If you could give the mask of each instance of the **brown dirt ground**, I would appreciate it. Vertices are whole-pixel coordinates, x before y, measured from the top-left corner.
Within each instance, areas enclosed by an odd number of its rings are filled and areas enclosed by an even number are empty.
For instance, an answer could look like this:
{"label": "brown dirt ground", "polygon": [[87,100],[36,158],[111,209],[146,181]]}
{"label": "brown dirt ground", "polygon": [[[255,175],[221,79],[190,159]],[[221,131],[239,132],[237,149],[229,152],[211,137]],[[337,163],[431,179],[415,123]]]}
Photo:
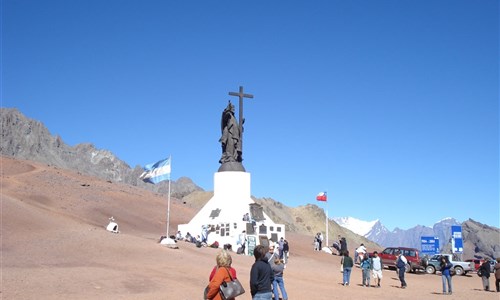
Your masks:
{"label": "brown dirt ground", "polygon": [[[47,165],[1,157],[1,284],[0,299],[202,299],[202,292],[208,281],[208,275],[215,262],[216,249],[206,248],[196,248],[193,244],[181,242],[178,249],[170,249],[156,243],[165,230],[167,200],[164,196],[129,186],[104,181]],[[285,273],[286,286],[290,299],[347,299],[351,297],[362,299],[441,299],[441,276],[420,274],[407,274],[408,289],[400,289],[395,271],[384,270],[383,288],[361,288],[361,271],[355,267],[351,279],[351,287],[341,286],[342,277],[338,256],[313,251],[310,236],[287,232],[291,254]],[[454,294],[450,299],[499,299],[499,293],[481,291],[481,279],[474,274],[453,278]],[[233,265],[248,292],[237,299],[251,299],[248,286],[250,269],[254,258],[233,254]],[[177,224],[188,222],[197,212],[173,198],[171,209],[171,233],[177,228]],[[113,234],[104,230],[110,216],[114,216],[120,227],[121,234]]]}

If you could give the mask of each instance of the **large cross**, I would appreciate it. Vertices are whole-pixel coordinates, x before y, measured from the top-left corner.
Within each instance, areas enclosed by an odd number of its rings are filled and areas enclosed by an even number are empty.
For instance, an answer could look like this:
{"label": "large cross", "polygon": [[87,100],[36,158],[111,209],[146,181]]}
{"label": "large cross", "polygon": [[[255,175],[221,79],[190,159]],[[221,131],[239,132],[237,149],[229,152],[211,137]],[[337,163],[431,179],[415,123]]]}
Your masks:
{"label": "large cross", "polygon": [[242,148],[243,140],[243,114],[243,98],[251,98],[255,97],[251,94],[247,94],[243,93],[243,88],[241,85],[239,88],[239,92],[229,92],[230,97],[231,96],[235,96],[239,97],[239,122],[240,140],[241,146]]}

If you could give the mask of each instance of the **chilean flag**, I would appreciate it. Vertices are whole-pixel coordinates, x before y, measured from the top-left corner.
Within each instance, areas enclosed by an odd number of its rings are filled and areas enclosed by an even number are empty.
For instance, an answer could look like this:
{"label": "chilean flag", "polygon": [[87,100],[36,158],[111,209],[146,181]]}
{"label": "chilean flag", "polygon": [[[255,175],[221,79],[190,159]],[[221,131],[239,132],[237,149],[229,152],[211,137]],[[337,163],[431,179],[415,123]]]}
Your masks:
{"label": "chilean flag", "polygon": [[320,201],[327,201],[327,193],[325,192],[320,192],[316,197],[317,200]]}

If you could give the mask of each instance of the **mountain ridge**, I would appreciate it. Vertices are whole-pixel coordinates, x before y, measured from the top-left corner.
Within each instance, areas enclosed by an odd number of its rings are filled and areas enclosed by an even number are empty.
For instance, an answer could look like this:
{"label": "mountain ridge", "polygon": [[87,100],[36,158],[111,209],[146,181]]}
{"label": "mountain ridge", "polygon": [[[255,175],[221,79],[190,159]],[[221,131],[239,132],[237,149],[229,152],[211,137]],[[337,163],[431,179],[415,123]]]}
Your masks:
{"label": "mountain ridge", "polygon": [[[0,108],[1,127],[0,154],[11,158],[31,160],[70,170],[103,179],[109,182],[117,182],[126,184],[165,195],[168,191],[168,183],[164,182],[154,185],[144,183],[139,177],[143,170],[140,166],[132,168],[109,151],[97,149],[90,143],[82,143],[73,147],[66,145],[60,136],[52,136],[49,131],[41,122],[27,118],[15,108]],[[324,210],[313,204],[309,204],[293,208],[287,206],[280,202],[270,198],[254,198],[255,201],[263,206],[265,212],[278,223],[285,224],[287,230],[297,232],[314,235],[318,232],[324,232],[326,216]],[[329,220],[328,229],[331,240],[336,234],[344,236],[350,240],[352,245],[358,245],[362,243],[373,249],[380,249],[381,245],[390,243],[399,244],[411,243],[394,233],[401,232],[411,237],[412,241],[424,233],[432,236],[430,228],[423,226],[417,226],[410,232],[396,228],[392,233],[378,220],[370,221],[371,229],[365,228],[364,235],[360,235],[347,228],[342,227],[334,220]],[[171,195],[186,205],[199,209],[210,199],[214,192],[208,192],[197,186],[189,177],[182,177],[175,181],[171,181]],[[465,248],[475,255],[486,254],[500,256],[499,241],[495,246],[483,240],[485,238],[496,241],[495,236],[487,233],[480,234],[480,229],[489,231],[498,232],[497,228],[482,224],[471,220],[467,227],[471,230],[463,233],[465,237],[474,242],[470,245],[466,243]],[[443,218],[450,221],[455,219]],[[447,239],[446,234],[442,239]]]}
{"label": "mountain ridge", "polygon": [[[500,229],[495,227],[480,223],[471,219],[469,219],[461,223],[451,217],[446,217],[435,223],[432,227],[421,225],[417,225],[408,229],[401,229],[397,227],[391,232],[378,220],[374,221],[365,221],[350,217],[337,217],[340,226],[344,226],[349,229],[358,234],[366,232],[366,228],[366,224],[374,224],[367,234],[362,235],[372,241],[382,246],[403,246],[420,249],[420,238],[423,236],[433,236],[439,239],[441,252],[451,253],[451,226],[456,225],[461,225],[464,244],[464,252],[466,255],[481,258],[487,257],[492,258],[500,257]],[[365,227],[357,228],[353,227],[352,224],[363,224]],[[483,237],[477,237],[481,233]]]}
{"label": "mountain ridge", "polygon": [[[0,108],[1,128],[0,154],[17,159],[29,160],[57,167],[66,169],[112,182],[123,183],[161,194],[168,194],[168,181],[162,182],[155,185],[145,183],[138,178],[144,170],[138,166],[132,168],[109,151],[97,149],[90,143],[82,143],[72,147],[66,145],[60,136],[52,136],[47,128],[41,122],[30,119],[14,108]],[[311,239],[318,232],[325,232],[325,212],[314,203],[292,208],[288,207],[282,203],[271,198],[259,198],[251,197],[258,203],[262,205],[265,212],[278,223],[285,224],[286,230],[311,235]],[[199,187],[189,177],[182,177],[175,181],[171,181],[171,195],[174,201],[180,201],[185,205],[199,210],[213,195],[213,191],[206,191]],[[328,226],[331,239],[336,234],[343,235],[354,244],[364,243],[374,249],[380,249],[380,246],[339,226],[331,221]]]}

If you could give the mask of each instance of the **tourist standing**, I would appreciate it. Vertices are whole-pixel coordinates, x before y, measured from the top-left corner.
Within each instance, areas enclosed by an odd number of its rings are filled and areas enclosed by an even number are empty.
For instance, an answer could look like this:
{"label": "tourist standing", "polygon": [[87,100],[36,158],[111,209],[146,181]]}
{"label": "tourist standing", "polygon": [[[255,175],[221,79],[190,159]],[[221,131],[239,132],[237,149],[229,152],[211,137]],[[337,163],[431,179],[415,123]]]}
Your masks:
{"label": "tourist standing", "polygon": [[225,250],[221,250],[216,257],[216,265],[212,271],[209,277],[210,282],[206,290],[206,299],[213,300],[222,300],[219,290],[220,286],[223,282],[227,282],[237,278],[235,269],[231,267],[232,259],[229,253]]}
{"label": "tourist standing", "polygon": [[407,284],[405,280],[405,276],[407,260],[405,256],[400,252],[398,252],[400,251],[396,252],[397,258],[396,262],[396,266],[398,270],[399,279],[401,283],[401,288],[404,289],[407,287]]}
{"label": "tourist standing", "polygon": [[273,267],[275,259],[279,259],[279,256],[277,252],[276,253],[275,244],[271,242],[270,243],[268,247],[269,250],[268,251],[265,255],[265,256],[266,261],[271,265],[269,266]]}
{"label": "tourist standing", "polygon": [[276,259],[273,264],[272,269],[274,274],[273,287],[274,299],[276,300],[280,300],[279,296],[278,287],[279,285],[279,290],[281,291],[282,299],[284,300],[288,300],[287,292],[286,291],[283,277],[283,273],[285,268],[285,266],[282,259]]}
{"label": "tourist standing", "polygon": [[355,250],[355,254],[354,263],[357,264],[358,262],[358,257],[360,261],[363,259],[364,255],[366,252],[366,248],[362,242],[361,245]]}
{"label": "tourist standing", "polygon": [[347,246],[347,242],[345,238],[346,237],[342,237],[340,240],[340,255],[344,255],[345,252],[348,251]]}
{"label": "tourist standing", "polygon": [[322,244],[324,239],[322,233],[320,233],[322,232],[318,233],[318,239],[319,247],[319,251],[323,250],[322,249]]}
{"label": "tourist standing", "polygon": [[499,256],[496,260],[496,263],[494,267],[495,272],[495,276],[496,282],[495,280],[496,287],[496,291],[499,292],[500,292],[500,258]]}
{"label": "tourist standing", "polygon": [[376,251],[372,254],[375,256],[371,258],[372,264],[371,262],[372,267],[372,271],[374,279],[376,279],[376,283],[377,283],[376,287],[379,288],[381,287],[380,282],[381,284],[383,265],[382,261],[380,258],[377,251]]}
{"label": "tourist standing", "polygon": [[285,264],[285,266],[288,261],[289,249],[289,245],[287,240],[285,238],[283,246],[283,254],[284,252],[283,256],[284,264]]}
{"label": "tourist standing", "polygon": [[[453,266],[449,261],[449,260],[448,256],[441,256],[440,263],[440,267],[442,275],[443,294],[447,294],[451,295],[452,293],[452,282],[451,275],[450,271]],[[448,292],[446,289],[447,285],[448,287]]]}
{"label": "tourist standing", "polygon": [[483,288],[485,291],[489,291],[489,285],[490,269],[490,265],[489,260],[490,259],[486,258],[483,263],[478,270],[478,272],[481,271],[481,276],[482,280]]}
{"label": "tourist standing", "polygon": [[313,242],[314,248],[315,251],[319,251],[319,233],[317,233],[314,238]]}
{"label": "tourist standing", "polygon": [[341,262],[343,269],[343,285],[345,286],[349,286],[350,278],[351,273],[353,265],[354,265],[353,260],[349,255],[349,251],[345,251],[343,254],[343,256]]}
{"label": "tourist standing", "polygon": [[281,259],[283,259],[283,253],[284,239],[285,238],[281,237],[278,243],[279,257]]}
{"label": "tourist standing", "polygon": [[240,234],[238,238],[238,244],[240,244],[240,248],[237,251],[238,254],[245,254],[245,251],[247,239],[246,231],[244,229]]}
{"label": "tourist standing", "polygon": [[365,253],[360,263],[360,267],[362,271],[362,286],[370,287],[370,275],[372,267],[371,262],[372,262],[369,258],[368,254]]}
{"label": "tourist standing", "polygon": [[267,252],[265,247],[261,245],[257,245],[254,250],[255,261],[251,268],[250,275],[250,289],[252,297],[252,300],[272,300],[272,292],[271,288],[274,278],[274,274],[268,262],[265,257]]}

